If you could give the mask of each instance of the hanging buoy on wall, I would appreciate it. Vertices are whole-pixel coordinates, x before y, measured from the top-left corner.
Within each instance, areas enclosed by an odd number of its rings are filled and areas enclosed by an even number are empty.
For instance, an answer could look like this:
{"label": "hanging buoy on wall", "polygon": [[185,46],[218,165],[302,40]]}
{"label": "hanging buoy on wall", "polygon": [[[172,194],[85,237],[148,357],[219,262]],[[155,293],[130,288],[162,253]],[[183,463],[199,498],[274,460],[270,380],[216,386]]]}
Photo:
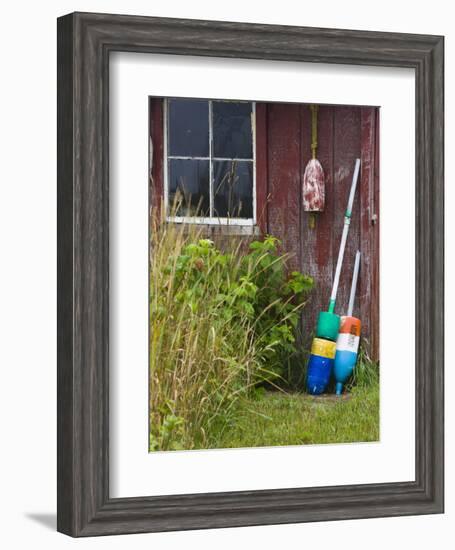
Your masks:
{"label": "hanging buoy on wall", "polygon": [[351,375],[356,364],[360,339],[361,323],[360,319],[352,316],[360,264],[360,251],[357,251],[356,256],[347,315],[341,317],[341,323],[336,345],[336,352],[334,364],[334,375],[336,383],[336,394],[341,395],[343,390],[343,386]]}
{"label": "hanging buoy on wall", "polygon": [[310,105],[312,117],[312,140],[311,145],[312,157],[306,166],[304,173],[302,190],[303,204],[304,211],[311,212],[320,212],[324,210],[325,200],[325,178],[323,169],[321,164],[316,157],[317,147],[317,129],[318,105]]}

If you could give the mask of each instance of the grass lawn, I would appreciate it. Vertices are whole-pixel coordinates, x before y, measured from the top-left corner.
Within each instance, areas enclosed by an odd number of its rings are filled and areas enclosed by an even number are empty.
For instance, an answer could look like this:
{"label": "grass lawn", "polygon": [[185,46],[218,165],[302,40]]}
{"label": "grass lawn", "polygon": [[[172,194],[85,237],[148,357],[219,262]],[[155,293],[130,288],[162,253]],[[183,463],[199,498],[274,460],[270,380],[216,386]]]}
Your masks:
{"label": "grass lawn", "polygon": [[379,384],[367,387],[356,387],[349,393],[340,398],[333,395],[314,397],[304,394],[287,394],[279,392],[266,392],[253,399],[243,400],[235,425],[229,427],[223,431],[214,447],[223,448],[287,445],[379,441]]}

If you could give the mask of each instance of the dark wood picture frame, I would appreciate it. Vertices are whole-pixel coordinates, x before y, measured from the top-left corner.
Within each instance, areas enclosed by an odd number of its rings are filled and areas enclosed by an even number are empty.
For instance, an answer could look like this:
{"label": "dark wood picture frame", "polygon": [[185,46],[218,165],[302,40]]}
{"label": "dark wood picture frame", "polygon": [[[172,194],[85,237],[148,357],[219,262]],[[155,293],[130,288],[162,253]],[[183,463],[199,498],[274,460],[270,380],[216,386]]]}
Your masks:
{"label": "dark wood picture frame", "polygon": [[[443,347],[444,343],[443,238],[443,138],[443,37],[435,36],[309,28],[100,14],[73,13],[58,19],[58,530],[72,536],[84,536],[255,525],[437,513],[443,512],[444,457],[443,438]],[[109,189],[108,154],[109,52],[122,51],[397,67],[407,67],[416,70],[416,292],[415,481],[359,485],[125,498],[109,498],[109,216],[108,205]]]}

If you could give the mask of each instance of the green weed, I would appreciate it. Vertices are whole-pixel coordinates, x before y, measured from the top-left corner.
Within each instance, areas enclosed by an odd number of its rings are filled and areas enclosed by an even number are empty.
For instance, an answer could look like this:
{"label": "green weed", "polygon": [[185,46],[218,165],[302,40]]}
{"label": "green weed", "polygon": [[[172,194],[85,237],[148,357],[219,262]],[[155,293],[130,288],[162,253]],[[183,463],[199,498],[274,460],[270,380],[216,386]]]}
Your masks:
{"label": "green weed", "polygon": [[195,226],[162,223],[154,227],[151,240],[150,305],[150,450],[209,448],[237,422],[241,399],[248,398],[259,384],[266,382],[273,385],[283,377],[283,358],[297,352],[295,334],[302,308],[313,285],[313,279],[298,272],[288,273],[286,267],[287,256],[277,253],[279,241],[270,235],[262,241],[252,241],[247,252],[241,240],[227,251],[222,251]]}

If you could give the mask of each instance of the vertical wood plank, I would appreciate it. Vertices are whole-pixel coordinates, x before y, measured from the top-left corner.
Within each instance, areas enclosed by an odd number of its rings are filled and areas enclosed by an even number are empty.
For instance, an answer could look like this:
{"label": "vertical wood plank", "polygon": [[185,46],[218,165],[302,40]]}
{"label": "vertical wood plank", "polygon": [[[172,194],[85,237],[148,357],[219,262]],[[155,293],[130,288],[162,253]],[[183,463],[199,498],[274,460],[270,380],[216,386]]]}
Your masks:
{"label": "vertical wood plank", "polygon": [[373,360],[380,360],[380,277],[380,200],[379,191],[380,187],[379,183],[380,173],[380,157],[379,146],[380,142],[379,138],[380,126],[380,109],[375,107],[375,132],[374,155],[374,223],[371,229],[373,242],[372,249],[372,281],[371,304],[371,350]]}
{"label": "vertical wood plank", "polygon": [[374,235],[373,258],[375,258],[373,274],[372,312],[372,330],[374,335],[372,352],[374,360],[380,360],[380,148],[380,109],[376,107],[375,120],[376,124],[375,129],[375,177],[374,182],[375,186],[374,201],[375,213],[376,217],[375,222]]}
{"label": "vertical wood plank", "polygon": [[268,229],[270,234],[278,237],[282,240],[283,250],[290,254],[289,265],[290,269],[300,269],[300,206],[301,202],[300,167],[300,105],[271,103],[268,107],[268,176],[270,201],[268,207]]}
{"label": "vertical wood plank", "polygon": [[374,217],[377,216],[375,195],[377,193],[375,181],[376,149],[376,109],[372,107],[362,107],[361,112],[361,157],[362,163],[360,195],[361,209],[360,237],[362,253],[359,299],[361,305],[360,314],[363,335],[368,342],[367,348],[374,359],[378,359],[378,339],[377,335],[379,331],[379,255],[378,240],[379,234],[378,225]]}
{"label": "vertical wood plank", "polygon": [[159,218],[164,197],[163,148],[164,144],[163,123],[163,98],[153,97],[149,97],[149,132],[150,138],[151,162],[149,158],[149,179],[150,183],[149,190],[149,203],[151,211],[150,214]]}
{"label": "vertical wood plank", "polygon": [[256,105],[256,130],[256,200],[256,222],[262,235],[268,233],[268,208],[267,201],[268,189],[267,158],[268,154],[267,143],[267,104],[258,102]]}
{"label": "vertical wood plank", "polygon": [[[333,260],[332,249],[332,227],[334,210],[333,177],[333,107],[320,106],[318,114],[318,144],[317,157],[323,168],[325,176],[325,207],[323,212],[313,213],[303,211],[302,203],[300,201],[301,217],[301,229],[300,233],[301,251],[301,271],[313,277],[316,285],[303,312],[303,323],[304,345],[309,345],[311,336],[315,328],[319,311],[327,309],[332,283]],[[308,105],[301,105],[300,109],[301,119],[301,140],[302,146],[301,181],[307,163],[311,157],[311,113]]]}
{"label": "vertical wood plank", "polygon": [[[332,243],[333,265],[333,272],[335,271],[344,223],[344,216],[350,191],[356,158],[360,158],[361,147],[360,124],[360,108],[349,106],[339,106],[334,109],[334,184],[333,188],[334,200],[333,239]],[[347,241],[341,273],[336,304],[336,314],[345,315],[348,307],[350,288],[356,252],[360,247],[359,229],[360,225],[360,198],[362,183],[360,175],[352,210],[351,223]],[[358,291],[354,307],[353,316],[359,316],[361,300]],[[359,281],[361,281],[364,273],[361,267]],[[361,250],[362,258],[366,255],[365,251]]]}

